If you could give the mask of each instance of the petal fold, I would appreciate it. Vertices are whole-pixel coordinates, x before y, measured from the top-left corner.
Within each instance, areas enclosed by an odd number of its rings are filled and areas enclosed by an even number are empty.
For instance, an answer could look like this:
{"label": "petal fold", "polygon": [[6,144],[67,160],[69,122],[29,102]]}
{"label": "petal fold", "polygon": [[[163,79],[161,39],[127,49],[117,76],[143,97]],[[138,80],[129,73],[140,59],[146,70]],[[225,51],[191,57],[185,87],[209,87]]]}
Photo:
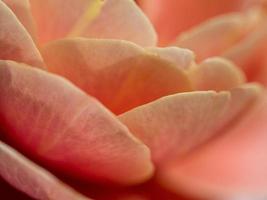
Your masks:
{"label": "petal fold", "polygon": [[39,161],[46,166],[66,175],[88,181],[112,182],[124,184],[130,184],[142,181],[152,175],[153,168],[150,158],[150,153],[148,149],[144,144],[137,140],[119,120],[95,99],[89,96],[64,79],[41,70],[35,69],[10,61],[0,61],[0,91],[1,95],[0,104],[0,122],[8,141],[15,145],[27,155]]}
{"label": "petal fold", "polygon": [[168,61],[148,52],[144,49],[130,42],[115,40],[101,40],[76,38],[57,41],[48,44],[42,50],[42,54],[50,71],[64,76],[89,94],[94,96],[115,113],[119,114],[138,106],[149,102],[166,95],[187,91],[191,91],[191,86],[187,76],[183,71]]}
{"label": "petal fold", "polygon": [[218,119],[220,119],[229,101],[229,94],[225,92],[219,93],[209,91],[203,92],[194,92],[177,94],[165,97],[153,102],[136,108],[120,115],[119,118],[131,131],[133,133],[147,145],[151,150],[153,160],[159,165],[166,163],[164,161],[170,160],[176,158],[180,155],[185,153],[206,140],[212,136],[212,131],[218,123]]}

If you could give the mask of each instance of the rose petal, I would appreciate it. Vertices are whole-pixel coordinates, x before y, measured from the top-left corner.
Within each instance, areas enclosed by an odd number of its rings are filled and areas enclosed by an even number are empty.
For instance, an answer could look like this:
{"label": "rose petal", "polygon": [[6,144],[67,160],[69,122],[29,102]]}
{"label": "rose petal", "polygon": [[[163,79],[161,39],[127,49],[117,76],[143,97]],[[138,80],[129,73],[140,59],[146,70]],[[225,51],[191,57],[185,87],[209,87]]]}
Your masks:
{"label": "rose petal", "polygon": [[[103,4],[102,8],[98,16],[94,19],[92,23],[87,23],[85,18],[84,22],[75,27],[71,36],[84,36],[92,38],[113,39],[119,39],[131,41],[142,46],[155,46],[157,43],[157,36],[154,29],[152,25],[147,18],[138,7],[133,0],[105,0]],[[78,26],[83,26],[83,23],[87,25],[83,30]]]}
{"label": "rose petal", "polygon": [[0,0],[0,28],[1,26],[0,33],[0,59],[5,60],[14,60],[20,62],[22,62],[39,67],[43,67],[44,64],[39,52],[36,47],[32,39],[26,30],[9,8]]}
{"label": "rose petal", "polygon": [[176,47],[172,46],[174,47],[167,47],[163,48],[157,47],[151,47],[146,49],[146,50],[159,56],[160,58],[165,59],[173,63],[178,67],[183,68],[181,69],[186,69],[192,64],[195,59],[195,54],[191,51],[190,50]]}
{"label": "rose petal", "polygon": [[0,91],[1,95],[0,104],[0,112],[1,126],[5,130],[7,138],[27,154],[39,160],[44,164],[65,174],[85,180],[96,180],[108,182],[116,182],[126,184],[134,183],[142,181],[150,176],[153,170],[151,162],[148,148],[132,136],[126,127],[121,124],[116,118],[97,101],[81,91],[64,79],[40,70],[29,68],[13,62],[7,61],[0,61]]}
{"label": "rose petal", "polygon": [[174,40],[177,35],[186,30],[208,19],[217,15],[229,12],[238,11],[251,6],[258,3],[261,0],[227,0],[221,1],[199,0],[167,0],[138,0],[141,6],[146,13],[154,24],[159,35],[159,39],[161,44],[166,44]]}
{"label": "rose petal", "polygon": [[2,0],[13,12],[19,20],[23,25],[34,39],[36,39],[36,35],[34,25],[34,21],[31,12],[30,5],[28,0]]}
{"label": "rose petal", "polygon": [[234,126],[231,130],[220,137],[195,151],[190,154],[184,159],[170,165],[165,169],[161,175],[162,180],[166,186],[174,191],[183,191],[189,194],[208,199],[265,199],[266,195],[267,179],[266,167],[267,169],[266,143],[267,133],[266,135],[267,101],[266,90],[265,93],[255,106],[238,125]]}
{"label": "rose petal", "polygon": [[151,149],[152,157],[155,162],[162,165],[164,161],[178,156],[186,152],[212,136],[212,130],[218,122],[229,100],[228,93],[217,93],[209,91],[207,92],[200,92],[182,93],[162,98],[154,102],[136,108],[119,116],[119,119],[139,138]]}
{"label": "rose petal", "polygon": [[[202,60],[209,57],[219,55],[223,51],[229,48],[244,36],[259,19],[259,12],[252,10],[253,11],[244,14],[242,13],[236,13],[220,16],[209,20],[180,35],[175,43],[177,46],[193,50],[196,54],[198,60]],[[212,42],[210,41],[212,37]]]}
{"label": "rose petal", "polygon": [[200,65],[197,65],[189,70],[189,76],[196,90],[213,90],[218,91],[229,90],[242,84],[245,83],[245,76],[241,70],[231,62],[225,59],[218,57],[215,57],[204,60]]}
{"label": "rose petal", "polygon": [[13,186],[23,192],[36,199],[44,199],[59,200],[57,199],[71,200],[75,199],[84,200],[89,199],[83,196],[66,185],[50,173],[26,158],[22,155],[7,145],[0,141],[0,176],[3,178]]}
{"label": "rose petal", "polygon": [[39,42],[42,44],[51,40],[63,37],[65,37],[75,24],[78,19],[82,16],[85,11],[91,7],[93,2],[98,1],[96,0],[49,0],[29,0],[31,5],[32,12],[36,23]]}
{"label": "rose petal", "polygon": [[54,42],[49,44],[43,48],[42,53],[50,71],[61,75],[70,80],[82,89],[91,95],[96,97],[105,105],[115,113],[118,114],[140,105],[144,104],[166,95],[184,91],[189,91],[191,88],[187,77],[183,71],[165,60],[163,60],[152,54],[147,52],[142,48],[131,43],[122,41],[114,40],[74,39],[68,39]]}
{"label": "rose petal", "polygon": [[259,79],[255,78],[258,74],[261,74],[261,72],[264,68],[265,67],[263,62],[266,55],[267,43],[267,25],[266,21],[267,18],[250,34],[234,46],[228,50],[224,52],[221,53],[222,56],[233,61],[245,71],[249,79],[255,81],[259,81],[257,80]]}

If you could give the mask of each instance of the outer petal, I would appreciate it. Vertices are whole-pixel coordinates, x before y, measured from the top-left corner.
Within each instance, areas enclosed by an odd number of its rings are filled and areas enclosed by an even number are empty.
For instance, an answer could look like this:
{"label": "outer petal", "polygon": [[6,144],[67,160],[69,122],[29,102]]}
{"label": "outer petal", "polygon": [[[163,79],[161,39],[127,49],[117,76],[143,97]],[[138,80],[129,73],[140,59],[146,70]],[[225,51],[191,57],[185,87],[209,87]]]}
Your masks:
{"label": "outer petal", "polygon": [[19,20],[35,40],[36,37],[33,18],[31,12],[29,0],[1,0],[8,5],[11,10],[12,10]]}
{"label": "outer petal", "polygon": [[19,62],[23,62],[28,64],[40,67],[44,66],[43,65],[43,61],[38,50],[37,49],[32,39],[26,30],[16,17],[12,12],[6,5],[6,4],[0,1],[0,28],[1,26],[0,33],[0,59],[5,60],[14,60]]}
{"label": "outer petal", "polygon": [[213,132],[211,131],[217,124],[223,112],[227,105],[229,98],[228,93],[217,93],[209,91],[210,92],[201,92],[183,93],[165,97],[154,102],[136,108],[119,116],[119,119],[139,138],[146,144],[148,145],[151,150],[153,160],[159,164],[163,164],[165,160],[176,158],[179,155],[186,152],[207,139],[210,138]]}
{"label": "outer petal", "polygon": [[229,90],[242,84],[245,83],[245,76],[241,70],[231,62],[225,59],[218,57],[215,57],[204,60],[200,65],[197,65],[189,70],[189,76],[196,90],[213,90],[218,91]]}
{"label": "outer petal", "polygon": [[266,132],[267,104],[267,97],[266,92],[247,116],[241,122],[226,133],[212,142],[192,153],[183,160],[181,160],[165,169],[164,173],[165,185],[175,191],[179,190],[186,192],[190,195],[205,197],[205,199],[265,199],[267,195],[266,191],[267,185],[267,175],[266,171],[267,165],[266,146],[267,136]]}
{"label": "outer petal", "polygon": [[155,47],[147,48],[146,50],[159,56],[160,58],[165,59],[173,63],[178,67],[185,69],[189,68],[194,61],[195,59],[195,54],[191,51],[190,50],[176,47],[172,46],[174,47],[164,47],[166,48]]}
{"label": "outer petal", "polygon": [[227,0],[221,1],[199,0],[167,0],[138,0],[138,1],[143,9],[152,21],[156,28],[159,35],[160,43],[163,44],[170,42],[176,38],[178,34],[210,18],[223,13],[237,11],[250,6],[259,2],[261,0]]}
{"label": "outer petal", "polygon": [[38,166],[7,145],[0,141],[0,176],[15,187],[20,190],[26,193],[30,196],[37,199],[42,199],[59,200],[57,199],[71,200],[75,199],[80,200],[84,200],[88,199],[72,189],[63,183],[54,176],[42,168]]}
{"label": "outer petal", "polygon": [[0,61],[0,91],[1,95],[0,104],[0,115],[1,125],[5,132],[7,138],[28,155],[38,159],[44,164],[65,174],[85,180],[98,180],[110,182],[127,183],[127,184],[142,181],[152,174],[152,167],[148,148],[135,139],[129,132],[127,128],[120,123],[117,119],[96,100],[88,96],[64,79],[40,70],[25,67],[13,62],[6,62]]}
{"label": "outer petal", "polygon": [[234,44],[240,40],[255,24],[259,20],[260,16],[258,10],[252,10],[246,14],[242,13],[236,13],[220,16],[209,20],[180,35],[175,43],[177,46],[192,49],[196,54],[198,60],[202,60],[211,56],[219,55],[223,51],[229,48]]}
{"label": "outer petal", "polygon": [[140,105],[147,103],[163,96],[179,92],[191,90],[188,79],[183,71],[165,60],[159,58],[153,54],[148,53],[143,49],[131,43],[127,42],[112,40],[69,39],[51,43],[44,47],[42,53],[50,71],[61,75],[67,78],[89,94],[96,97],[109,108],[114,112],[118,114]]}
{"label": "outer petal", "polygon": [[[82,36],[86,36],[91,38],[114,39],[119,39],[131,41],[142,46],[155,46],[157,43],[157,36],[154,30],[152,25],[146,17],[138,7],[133,0],[105,0],[101,10],[99,14],[84,30],[80,30],[80,33],[75,31],[70,35]],[[79,27],[76,28],[79,30]]]}

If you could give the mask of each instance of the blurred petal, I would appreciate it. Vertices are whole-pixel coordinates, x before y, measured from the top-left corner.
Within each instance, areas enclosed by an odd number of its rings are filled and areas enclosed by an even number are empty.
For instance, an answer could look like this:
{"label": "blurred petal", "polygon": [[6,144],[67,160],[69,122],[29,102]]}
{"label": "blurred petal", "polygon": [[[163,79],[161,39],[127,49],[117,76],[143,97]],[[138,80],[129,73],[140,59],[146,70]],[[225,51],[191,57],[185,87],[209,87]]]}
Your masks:
{"label": "blurred petal", "polygon": [[196,90],[213,90],[218,91],[229,90],[242,84],[245,83],[245,76],[241,70],[231,62],[225,59],[218,57],[214,57],[205,60],[200,64],[193,67],[189,70],[189,76]]}
{"label": "blurred petal", "polygon": [[86,10],[90,8],[92,3],[98,0],[29,0],[31,5],[32,12],[36,23],[39,42],[43,43],[48,41],[66,36],[75,24],[77,20],[81,17]]}
{"label": "blurred petal", "polygon": [[208,199],[266,199],[267,177],[266,169],[267,167],[267,156],[266,152],[267,130],[266,122],[267,114],[267,97],[266,92],[265,93],[249,113],[245,116],[243,120],[229,131],[202,147],[193,152],[183,159],[166,167],[161,176],[164,185],[174,191],[182,191],[188,194]]}
{"label": "blurred petal", "polygon": [[80,30],[77,26],[78,31],[74,29],[70,36],[84,36],[92,38],[113,39],[118,39],[127,40],[133,42],[142,46],[155,46],[157,43],[157,36],[154,29],[152,25],[147,18],[133,0],[105,0],[103,4],[102,8],[99,14],[93,21],[93,22],[88,24],[85,18],[84,22],[87,26],[84,30]]}
{"label": "blurred petal", "polygon": [[188,68],[191,65],[195,58],[195,54],[191,51],[190,50],[176,47],[167,47],[163,48],[157,47],[150,47],[152,48],[147,48],[146,50],[159,56],[160,58],[165,59],[171,62],[176,65],[176,66],[181,68],[184,69]]}
{"label": "blurred petal", "polygon": [[35,66],[39,67],[43,67],[43,61],[40,54],[33,41],[31,37],[23,26],[12,12],[6,5],[6,4],[0,1],[0,28],[1,26],[0,33],[0,59],[5,60],[12,60],[29,64]]}
{"label": "blurred petal", "polygon": [[138,7],[133,0],[107,0],[103,1],[99,0],[79,0],[75,1],[71,0],[29,0],[31,1],[33,13],[36,19],[38,31],[41,43],[47,42],[51,40],[57,39],[68,36],[70,37],[77,36],[82,36],[96,38],[107,38],[127,40],[131,41],[144,46],[155,46],[157,42],[157,37],[152,25]]}
{"label": "blurred petal", "polygon": [[244,14],[240,13],[236,13],[220,16],[209,20],[180,35],[175,43],[177,46],[190,49],[196,53],[198,60],[202,60],[211,56],[214,56],[219,54],[223,51],[231,47],[235,43],[239,41],[251,28],[257,22],[259,18],[259,14],[256,10],[252,10],[252,11]]}
{"label": "blurred petal", "polygon": [[126,127],[122,124],[106,109],[97,101],[84,93],[64,79],[46,72],[21,65],[14,62],[6,61],[0,61],[0,91],[1,95],[0,104],[0,112],[1,126],[5,131],[7,139],[28,155],[40,160],[45,165],[70,176],[88,181],[95,180],[128,184],[139,182],[149,177],[152,173],[153,169],[148,148],[131,135]]}
{"label": "blurred petal", "polygon": [[153,54],[147,52],[142,48],[131,43],[117,40],[104,40],[82,39],[77,38],[58,41],[49,44],[43,48],[42,53],[50,71],[62,75],[74,83],[89,94],[96,97],[105,105],[115,113],[119,114],[140,105],[147,103],[163,96],[180,92],[192,90],[188,78],[182,70],[165,60],[159,58]]}
{"label": "blurred petal", "polygon": [[89,199],[83,196],[66,185],[50,173],[29,160],[19,153],[7,145],[0,141],[0,176],[3,178],[13,186],[23,192],[36,199],[42,199],[59,200],[57,199],[71,200],[75,199],[80,200],[84,200]]}
{"label": "blurred petal", "polygon": [[31,12],[29,0],[2,0],[13,12],[19,20],[31,35],[33,39],[36,39],[36,36],[34,27],[34,23],[33,18]]}
{"label": "blurred petal", "polygon": [[183,93],[165,97],[145,105],[138,107],[119,116],[119,119],[140,139],[151,149],[152,157],[157,164],[163,164],[165,160],[176,158],[179,155],[186,152],[212,136],[212,129],[216,126],[227,105],[229,98],[228,93],[217,93],[210,91],[206,92],[199,92]]}
{"label": "blurred petal", "polygon": [[258,3],[261,0],[225,0],[221,1],[201,0],[167,0],[138,0],[138,1],[145,12],[153,22],[159,35],[159,39],[161,44],[165,44],[171,42],[176,38],[178,34],[212,17],[229,12],[238,11],[251,6]]}

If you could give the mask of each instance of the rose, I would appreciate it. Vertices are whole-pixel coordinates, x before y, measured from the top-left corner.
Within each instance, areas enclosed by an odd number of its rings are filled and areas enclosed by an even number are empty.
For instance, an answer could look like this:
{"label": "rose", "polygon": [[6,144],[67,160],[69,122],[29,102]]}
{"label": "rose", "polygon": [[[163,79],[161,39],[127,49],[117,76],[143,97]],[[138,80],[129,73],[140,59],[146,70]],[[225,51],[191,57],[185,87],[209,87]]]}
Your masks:
{"label": "rose", "polygon": [[[265,90],[257,84],[245,83],[245,74],[230,61],[217,57],[205,58],[216,55],[221,55],[220,51],[206,51],[209,47],[195,49],[197,58],[196,64],[193,51],[176,47],[158,48],[155,32],[149,22],[131,0],[109,0],[105,1],[83,0],[75,1],[67,0],[37,0],[25,1],[5,0],[0,2],[0,48],[4,50],[0,52],[0,89],[1,93],[0,106],[1,139],[0,148],[0,176],[14,187],[34,198],[43,199],[86,199],[86,197],[71,189],[67,183],[83,194],[95,199],[179,199],[180,192],[194,197],[219,198],[247,197],[253,199],[265,196],[265,139],[266,97]],[[258,33],[264,20],[264,13],[260,11],[249,15],[240,13],[242,23],[246,18],[251,19],[248,30],[241,27],[237,42],[241,36]],[[14,191],[9,188],[4,193],[6,199],[20,199],[22,194],[14,194],[10,196]],[[249,58],[257,58],[263,63],[263,58],[258,51],[249,51]],[[197,35],[189,40],[201,42],[208,40]],[[225,37],[224,33],[214,41],[215,47]],[[245,67],[249,65],[249,59],[242,58]],[[263,49],[258,47],[254,42],[249,48]],[[78,36],[87,37],[92,39],[76,38]],[[263,65],[258,65],[259,69],[264,70]],[[203,52],[213,52],[203,56]],[[227,48],[233,43],[226,43]],[[52,171],[57,177],[47,171]],[[265,39],[261,37],[261,44]]]}

